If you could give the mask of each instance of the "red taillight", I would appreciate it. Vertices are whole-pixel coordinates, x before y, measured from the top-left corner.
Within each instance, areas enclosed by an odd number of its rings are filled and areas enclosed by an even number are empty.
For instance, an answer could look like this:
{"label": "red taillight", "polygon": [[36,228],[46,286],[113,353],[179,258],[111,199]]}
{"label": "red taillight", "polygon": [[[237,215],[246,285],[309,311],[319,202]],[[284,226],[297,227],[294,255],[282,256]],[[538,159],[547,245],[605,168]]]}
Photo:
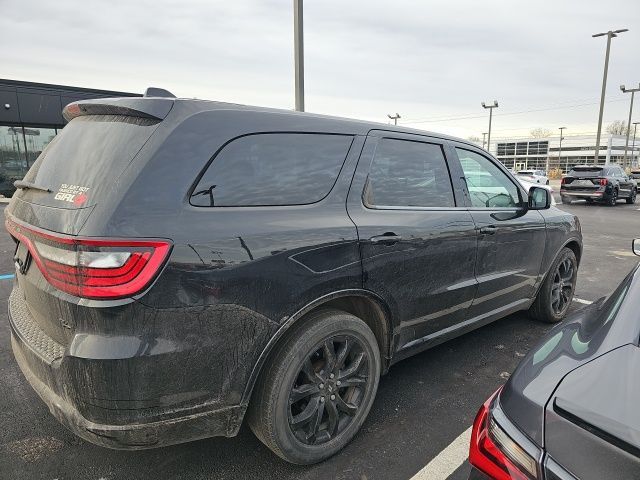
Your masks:
{"label": "red taillight", "polygon": [[599,182],[600,185],[602,186],[606,186],[608,183],[607,179],[603,178],[601,178]]}
{"label": "red taillight", "polygon": [[79,297],[98,299],[111,299],[128,297],[139,293],[147,287],[155,277],[164,263],[171,248],[171,242],[164,240],[141,240],[90,238],[84,238],[55,234],[19,224],[7,218],[6,225],[8,232],[26,246],[46,281],[55,287],[65,292]]}
{"label": "red taillight", "polygon": [[[478,412],[474,421],[471,438],[469,456],[469,462],[474,466],[495,480],[531,480],[531,478],[536,478],[523,473],[516,465],[498,446],[490,434],[491,417],[490,413],[492,403],[501,390],[500,388],[484,403]],[[530,470],[533,465],[529,465]],[[513,444],[515,449],[518,447]],[[496,428],[495,424],[492,425]],[[533,467],[535,471],[535,465]]]}
{"label": "red taillight", "polygon": [[563,185],[567,183],[566,180],[566,179],[564,176],[561,180],[561,185]]}

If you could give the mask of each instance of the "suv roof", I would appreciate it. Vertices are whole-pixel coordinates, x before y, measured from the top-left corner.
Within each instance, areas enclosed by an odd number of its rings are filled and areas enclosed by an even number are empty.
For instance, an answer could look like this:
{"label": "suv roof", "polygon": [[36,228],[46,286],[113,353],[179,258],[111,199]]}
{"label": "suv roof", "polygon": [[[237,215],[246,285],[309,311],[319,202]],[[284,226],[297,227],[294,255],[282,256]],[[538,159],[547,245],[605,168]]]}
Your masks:
{"label": "suv roof", "polygon": [[67,121],[81,115],[104,114],[116,114],[147,118],[158,120],[163,120],[173,108],[180,106],[182,110],[191,114],[207,111],[225,110],[230,111],[252,111],[299,117],[310,120],[327,121],[334,121],[350,133],[366,135],[370,130],[381,130],[435,137],[454,141],[478,148],[475,144],[463,139],[438,133],[376,122],[312,113],[215,101],[196,99],[157,97],[142,97],[125,98],[114,98],[82,100],[70,104],[65,107],[63,113]]}

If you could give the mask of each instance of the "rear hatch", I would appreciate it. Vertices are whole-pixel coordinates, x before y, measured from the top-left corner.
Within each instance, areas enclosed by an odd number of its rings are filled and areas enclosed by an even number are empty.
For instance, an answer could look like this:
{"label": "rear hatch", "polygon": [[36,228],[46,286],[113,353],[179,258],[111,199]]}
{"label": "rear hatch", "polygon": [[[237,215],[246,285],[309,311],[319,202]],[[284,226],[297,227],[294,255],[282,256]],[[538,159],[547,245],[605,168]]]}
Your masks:
{"label": "rear hatch", "polygon": [[595,193],[600,190],[603,190],[607,183],[605,167],[594,165],[592,166],[575,166],[562,180],[561,189],[573,192]]}
{"label": "rear hatch", "polygon": [[147,142],[166,114],[154,112],[158,117],[148,113],[144,102],[151,104],[160,101],[170,102],[170,100],[150,99],[129,99],[128,104],[142,103],[142,107],[134,108],[114,107],[115,101],[99,101],[71,104],[65,110],[65,116],[71,120],[45,149],[28,172],[14,195],[10,212],[18,218],[34,226],[61,233],[76,235],[96,205],[100,202],[108,200],[112,190],[142,147]]}
{"label": "rear hatch", "polygon": [[640,368],[640,348],[632,343],[616,349],[589,362],[574,370],[562,379],[547,407],[546,422],[546,450],[556,461],[579,478],[585,480],[611,478],[639,478],[640,468],[640,414],[637,409],[640,404],[640,383],[638,379]]}
{"label": "rear hatch", "polygon": [[90,299],[115,299],[129,297],[143,289],[152,279],[154,273],[167,256],[170,246],[164,242],[132,240],[83,238],[76,236],[98,204],[115,200],[111,198],[131,162],[144,161],[135,157],[172,107],[172,101],[163,99],[115,99],[72,104],[65,109],[65,115],[70,121],[40,155],[21,183],[5,213],[7,228],[16,242],[16,294],[26,310],[21,314],[59,344],[66,345],[71,331],[68,326],[77,316],[75,311]]}

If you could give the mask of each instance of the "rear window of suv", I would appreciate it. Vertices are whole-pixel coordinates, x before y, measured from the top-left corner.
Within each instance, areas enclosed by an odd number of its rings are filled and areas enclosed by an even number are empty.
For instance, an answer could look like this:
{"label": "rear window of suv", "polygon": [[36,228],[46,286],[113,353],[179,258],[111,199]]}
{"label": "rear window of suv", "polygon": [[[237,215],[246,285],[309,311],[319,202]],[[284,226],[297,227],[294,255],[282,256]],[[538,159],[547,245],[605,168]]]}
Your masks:
{"label": "rear window of suv", "polygon": [[569,172],[568,176],[583,177],[597,177],[606,176],[607,173],[604,167],[594,166],[586,166],[582,167],[575,167]]}
{"label": "rear window of suv", "polygon": [[[50,206],[73,208],[80,206],[90,206],[109,196],[113,186],[158,126],[158,122],[142,118],[114,115],[91,115],[73,118],[43,151],[23,180],[49,188],[53,192],[47,196],[33,190],[20,190],[18,196],[23,200]],[[81,204],[72,202],[81,192],[86,200]]]}
{"label": "rear window of suv", "polygon": [[251,134],[235,139],[226,145],[213,160],[191,194],[190,203],[195,206],[212,207],[297,205],[315,203],[328,195],[336,181],[352,142],[353,136],[325,134],[286,133]]}

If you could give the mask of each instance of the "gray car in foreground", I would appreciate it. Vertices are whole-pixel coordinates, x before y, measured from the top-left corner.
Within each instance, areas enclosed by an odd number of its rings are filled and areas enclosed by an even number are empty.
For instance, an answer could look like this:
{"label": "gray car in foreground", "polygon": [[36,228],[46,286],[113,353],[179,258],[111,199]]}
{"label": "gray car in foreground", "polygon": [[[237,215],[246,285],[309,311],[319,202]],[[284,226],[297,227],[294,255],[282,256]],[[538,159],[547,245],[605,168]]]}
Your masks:
{"label": "gray car in foreground", "polygon": [[[472,468],[469,479],[532,479],[563,480],[640,479],[640,265],[634,269],[611,295],[577,312],[555,328],[525,357],[504,387],[493,395],[481,408],[474,423],[469,458]],[[640,255],[640,240],[635,240],[634,252]]]}

